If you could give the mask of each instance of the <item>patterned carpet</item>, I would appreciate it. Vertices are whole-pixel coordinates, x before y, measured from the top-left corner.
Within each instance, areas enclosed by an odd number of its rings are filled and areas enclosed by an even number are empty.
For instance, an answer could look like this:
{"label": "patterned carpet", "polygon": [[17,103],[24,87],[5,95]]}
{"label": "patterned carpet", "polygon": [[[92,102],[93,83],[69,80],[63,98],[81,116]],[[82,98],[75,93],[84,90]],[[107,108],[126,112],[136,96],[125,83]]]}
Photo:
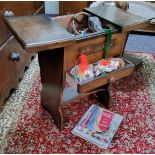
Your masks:
{"label": "patterned carpet", "polygon": [[27,71],[16,92],[12,95],[0,116],[0,139],[1,153],[9,153],[13,154],[16,153],[20,154],[25,153],[73,153],[124,153],[155,153],[155,113],[153,109],[155,82],[155,62],[153,56],[150,54],[140,53],[142,54],[133,54],[137,57],[143,60],[143,67],[132,75],[128,77],[118,81],[112,86],[109,89],[111,97],[110,106],[111,104],[110,110],[124,116],[124,119],[110,146],[107,150],[102,149],[72,134],[71,131],[76,124],[92,103],[98,104],[97,99],[93,96],[86,96],[80,97],[64,110],[67,112],[71,111],[70,123],[62,132],[58,130],[54,123],[50,114],[41,107],[40,102],[40,93],[41,89],[39,71],[37,58],[34,59],[30,67]]}

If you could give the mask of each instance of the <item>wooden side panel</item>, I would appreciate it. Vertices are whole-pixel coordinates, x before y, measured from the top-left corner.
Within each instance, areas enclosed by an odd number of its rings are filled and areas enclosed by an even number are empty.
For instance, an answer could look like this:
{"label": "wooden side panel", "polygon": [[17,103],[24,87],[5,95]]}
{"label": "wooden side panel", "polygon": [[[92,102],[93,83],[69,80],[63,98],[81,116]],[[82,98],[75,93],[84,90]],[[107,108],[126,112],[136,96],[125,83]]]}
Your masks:
{"label": "wooden side panel", "polygon": [[90,1],[60,1],[59,4],[59,9],[60,15],[63,15],[76,13],[81,12],[83,9],[84,8],[89,6],[92,2]]}
{"label": "wooden side panel", "polygon": [[70,25],[72,25],[71,21],[72,22],[73,15],[63,15],[65,16],[60,16],[53,18],[54,20],[55,21],[65,28],[67,30],[69,30]]}
{"label": "wooden side panel", "polygon": [[[63,57],[66,57],[64,64],[65,64],[65,71],[67,71],[71,69],[73,67],[78,63],[78,59],[81,53],[88,55],[88,62],[90,63],[94,63],[99,60],[103,58],[104,49],[103,51],[103,49],[105,45],[106,40],[106,36],[100,36],[95,38],[85,40],[83,41],[77,41],[75,45],[69,47],[65,47],[65,56]],[[126,33],[114,33],[112,37],[112,44],[110,49],[108,52],[107,57],[113,57],[122,55],[122,51],[124,47],[125,37],[126,39]]]}
{"label": "wooden side panel", "polygon": [[38,53],[39,59],[40,70],[42,87],[41,98],[41,104],[51,113],[56,124],[59,128],[62,128],[62,122],[63,122],[60,111],[59,110],[60,104],[62,103],[63,87],[63,82],[64,84],[63,77],[63,48],[58,48],[60,49],[56,49],[47,51],[40,52]]}

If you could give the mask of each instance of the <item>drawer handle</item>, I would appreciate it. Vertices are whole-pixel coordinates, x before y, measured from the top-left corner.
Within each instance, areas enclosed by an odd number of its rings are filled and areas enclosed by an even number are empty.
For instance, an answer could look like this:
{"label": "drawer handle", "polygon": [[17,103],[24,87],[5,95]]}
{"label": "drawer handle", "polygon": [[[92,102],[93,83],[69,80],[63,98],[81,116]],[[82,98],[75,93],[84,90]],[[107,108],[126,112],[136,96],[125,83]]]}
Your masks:
{"label": "drawer handle", "polygon": [[5,18],[6,17],[10,17],[15,15],[14,14],[12,11],[7,11],[7,9],[4,13]]}
{"label": "drawer handle", "polygon": [[113,77],[110,78],[110,83],[113,83],[117,80]]}
{"label": "drawer handle", "polygon": [[12,61],[19,61],[20,59],[20,54],[16,52],[12,52],[14,53],[11,53],[10,57]]}

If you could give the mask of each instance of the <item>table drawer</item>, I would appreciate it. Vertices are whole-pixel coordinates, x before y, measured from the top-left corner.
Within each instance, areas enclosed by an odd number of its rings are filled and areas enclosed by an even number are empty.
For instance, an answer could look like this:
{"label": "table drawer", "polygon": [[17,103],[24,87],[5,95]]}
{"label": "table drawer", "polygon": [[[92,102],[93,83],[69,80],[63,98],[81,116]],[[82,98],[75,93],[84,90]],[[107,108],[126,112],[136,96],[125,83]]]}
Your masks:
{"label": "table drawer", "polygon": [[118,80],[124,77],[128,76],[133,73],[134,69],[134,64],[133,64],[127,60],[123,58],[125,62],[126,63],[124,68],[120,69],[118,69],[109,73],[108,73],[105,75],[101,75],[94,78],[90,80],[88,80],[85,82],[81,82],[81,83],[73,77],[70,73],[71,72],[67,72],[66,75],[66,80],[68,84],[69,82],[69,85],[77,90],[77,92],[81,94],[81,93],[85,93],[95,89],[106,84],[110,83],[110,82],[112,78],[116,80]]}

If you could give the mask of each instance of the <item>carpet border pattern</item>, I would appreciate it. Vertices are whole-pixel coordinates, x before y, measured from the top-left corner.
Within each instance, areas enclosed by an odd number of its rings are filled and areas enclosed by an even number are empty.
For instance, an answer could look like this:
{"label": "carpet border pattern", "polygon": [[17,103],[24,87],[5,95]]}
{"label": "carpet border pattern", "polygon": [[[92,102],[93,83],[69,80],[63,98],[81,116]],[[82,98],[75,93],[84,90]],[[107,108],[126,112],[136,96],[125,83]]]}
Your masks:
{"label": "carpet border pattern", "polygon": [[[29,98],[31,90],[33,89],[33,86],[38,77],[40,73],[40,71],[38,61],[38,56],[36,56],[32,61],[29,67],[25,73],[24,74],[23,78],[19,84],[17,89],[16,90],[11,96],[8,100],[3,109],[3,110],[0,115],[0,153],[4,153],[4,149],[7,145],[8,144],[10,135],[14,132],[17,126],[18,120],[18,118],[22,109],[23,109]],[[17,107],[19,108],[16,108]]]}

